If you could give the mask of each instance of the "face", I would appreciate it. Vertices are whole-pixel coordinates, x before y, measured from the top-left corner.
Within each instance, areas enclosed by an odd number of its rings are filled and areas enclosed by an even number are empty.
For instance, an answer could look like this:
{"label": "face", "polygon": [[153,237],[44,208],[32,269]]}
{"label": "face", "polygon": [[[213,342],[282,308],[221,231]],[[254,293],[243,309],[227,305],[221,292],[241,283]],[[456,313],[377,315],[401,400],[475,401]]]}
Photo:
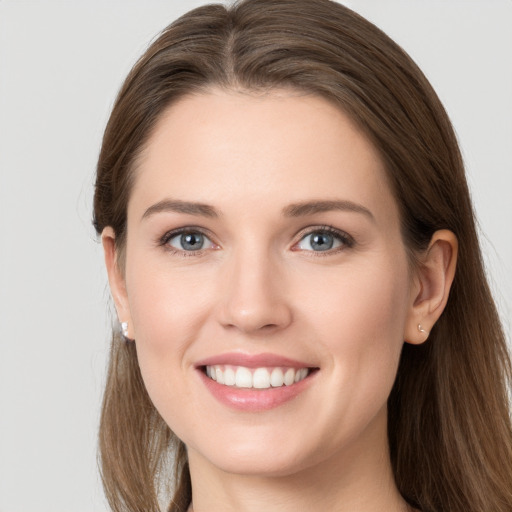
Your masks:
{"label": "face", "polygon": [[386,449],[386,401],[394,380],[413,301],[413,279],[401,236],[397,206],[386,179],[382,162],[371,144],[343,113],[321,98],[284,91],[261,95],[215,90],[186,98],[173,105],[159,121],[136,170],[136,178],[128,207],[126,258],[117,301],[120,320],[129,322],[129,336],[135,340],[141,371],[151,400],[170,427],[187,444],[191,464],[238,473],[284,475],[342,459],[363,460]]}

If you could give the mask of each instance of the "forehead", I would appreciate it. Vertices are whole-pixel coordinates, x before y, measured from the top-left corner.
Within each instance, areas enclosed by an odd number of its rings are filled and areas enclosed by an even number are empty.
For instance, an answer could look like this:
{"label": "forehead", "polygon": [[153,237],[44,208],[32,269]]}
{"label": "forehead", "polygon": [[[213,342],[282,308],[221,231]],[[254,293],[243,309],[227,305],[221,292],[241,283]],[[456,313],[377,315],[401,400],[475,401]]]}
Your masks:
{"label": "forehead", "polygon": [[161,200],[165,195],[212,204],[222,203],[239,198],[258,206],[279,200],[280,205],[312,199],[346,199],[394,209],[395,205],[387,182],[385,170],[378,153],[368,139],[342,111],[323,98],[285,90],[261,94],[213,89],[207,92],[182,98],[167,109],[158,122],[139,160],[132,196],[132,206],[142,206]]}

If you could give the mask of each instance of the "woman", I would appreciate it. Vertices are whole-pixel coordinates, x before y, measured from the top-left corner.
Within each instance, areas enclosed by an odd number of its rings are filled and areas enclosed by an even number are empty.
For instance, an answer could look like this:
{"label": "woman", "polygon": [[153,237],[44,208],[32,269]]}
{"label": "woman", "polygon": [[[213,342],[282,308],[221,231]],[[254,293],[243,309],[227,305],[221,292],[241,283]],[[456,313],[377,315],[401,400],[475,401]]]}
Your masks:
{"label": "woman", "polygon": [[510,366],[504,336],[485,278],[461,158],[450,122],[431,86],[409,57],[378,29],[343,6],[324,0],[247,0],[230,7],[208,6],[192,11],[167,28],[135,65],[121,89],[106,130],[98,165],[94,212],[95,227],[102,237],[110,285],[123,333],[114,333],[100,432],[102,476],[112,510],[171,510],[331,510],[512,511],[512,440],[508,400]]}

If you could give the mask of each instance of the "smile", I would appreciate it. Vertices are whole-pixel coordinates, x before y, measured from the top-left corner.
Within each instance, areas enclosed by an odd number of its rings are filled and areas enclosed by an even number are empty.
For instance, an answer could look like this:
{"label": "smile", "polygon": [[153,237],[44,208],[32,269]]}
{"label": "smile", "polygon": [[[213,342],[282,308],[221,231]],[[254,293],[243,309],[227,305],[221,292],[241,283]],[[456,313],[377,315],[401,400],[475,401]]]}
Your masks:
{"label": "smile", "polygon": [[214,355],[195,363],[195,368],[206,389],[217,401],[233,410],[245,413],[253,413],[267,411],[293,401],[300,396],[307,396],[307,390],[311,388],[317,379],[320,368],[307,362],[289,358],[282,355],[269,353],[251,354],[235,352]]}
{"label": "smile", "polygon": [[208,377],[220,384],[237,388],[254,389],[262,389],[277,388],[285,386],[290,386],[303,380],[310,374],[310,368],[274,367],[265,367],[251,368],[242,366],[226,365],[206,365],[205,372]]}

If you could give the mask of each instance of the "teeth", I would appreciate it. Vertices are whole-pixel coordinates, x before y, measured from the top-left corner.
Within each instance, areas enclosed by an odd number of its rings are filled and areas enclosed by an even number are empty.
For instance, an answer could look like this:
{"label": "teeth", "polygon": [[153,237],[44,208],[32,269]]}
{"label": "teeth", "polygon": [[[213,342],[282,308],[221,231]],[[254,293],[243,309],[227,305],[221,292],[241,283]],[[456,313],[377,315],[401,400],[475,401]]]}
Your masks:
{"label": "teeth", "polygon": [[294,381],[297,382],[304,379],[307,375],[307,370],[306,368],[302,368],[295,373],[295,377]]}
{"label": "teeth", "polygon": [[206,366],[206,375],[220,384],[242,388],[268,389],[272,387],[281,387],[284,385],[289,386],[304,379],[308,376],[309,372],[308,368],[302,368],[298,369],[277,367],[273,368],[261,368],[251,369],[241,366],[215,365],[213,366]]}
{"label": "teeth", "polygon": [[[244,367],[239,367],[236,371],[236,379],[235,383],[236,387],[247,388],[252,388],[252,375],[249,369]],[[222,372],[218,367],[215,371]]]}
{"label": "teeth", "polygon": [[236,376],[235,371],[231,368],[226,368],[224,372],[224,384],[231,386],[235,385],[236,383]]}
{"label": "teeth", "polygon": [[272,372],[270,376],[270,383],[272,387],[279,387],[283,386],[284,382],[284,378],[283,371],[279,368],[275,368]]}
{"label": "teeth", "polygon": [[295,371],[293,368],[289,368],[284,375],[284,384],[288,386],[289,385],[293,384],[295,379]]}
{"label": "teeth", "polygon": [[254,388],[263,389],[270,388],[271,385],[270,380],[270,375],[267,369],[263,368],[259,368],[255,370],[255,371],[252,377],[252,384]]}

